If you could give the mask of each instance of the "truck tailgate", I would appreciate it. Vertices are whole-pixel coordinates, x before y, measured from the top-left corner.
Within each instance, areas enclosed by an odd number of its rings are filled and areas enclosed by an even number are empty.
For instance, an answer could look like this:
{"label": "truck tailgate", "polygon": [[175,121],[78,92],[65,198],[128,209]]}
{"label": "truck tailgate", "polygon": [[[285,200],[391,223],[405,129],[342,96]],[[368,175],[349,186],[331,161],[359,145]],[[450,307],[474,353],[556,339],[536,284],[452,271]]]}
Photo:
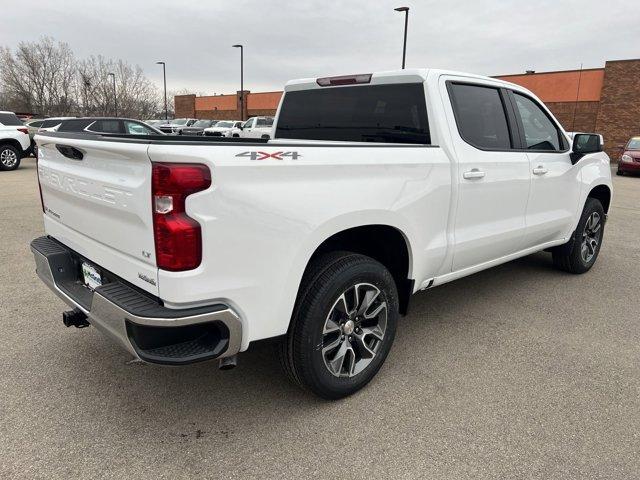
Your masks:
{"label": "truck tailgate", "polygon": [[148,144],[120,141],[38,136],[38,170],[45,213],[45,229],[47,233],[80,253],[99,266],[152,293],[157,295],[157,277],[151,205],[151,163],[147,154]]}

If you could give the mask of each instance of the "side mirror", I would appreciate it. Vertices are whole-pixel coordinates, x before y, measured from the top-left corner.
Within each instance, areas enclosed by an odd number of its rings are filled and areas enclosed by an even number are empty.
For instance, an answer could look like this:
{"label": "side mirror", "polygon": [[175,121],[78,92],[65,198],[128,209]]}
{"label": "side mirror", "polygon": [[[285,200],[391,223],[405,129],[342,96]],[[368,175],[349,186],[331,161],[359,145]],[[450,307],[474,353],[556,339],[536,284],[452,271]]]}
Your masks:
{"label": "side mirror", "polygon": [[573,138],[573,143],[571,157],[572,164],[576,164],[584,155],[600,152],[604,150],[604,141],[602,135],[596,134],[592,134],[576,133]]}

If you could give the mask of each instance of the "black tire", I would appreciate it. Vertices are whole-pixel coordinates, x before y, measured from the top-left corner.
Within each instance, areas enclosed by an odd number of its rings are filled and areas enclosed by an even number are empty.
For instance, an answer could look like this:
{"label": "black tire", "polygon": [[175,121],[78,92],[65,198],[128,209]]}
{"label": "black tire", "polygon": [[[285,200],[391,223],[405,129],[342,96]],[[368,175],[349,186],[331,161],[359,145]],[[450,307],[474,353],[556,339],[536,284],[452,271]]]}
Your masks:
{"label": "black tire", "polygon": [[[389,272],[382,264],[367,256],[346,252],[334,252],[318,258],[310,265],[302,281],[288,334],[280,344],[280,358],[284,369],[293,382],[325,399],[338,399],[352,394],[365,386],[376,374],[386,359],[394,340],[398,317],[398,295],[394,280]],[[329,321],[328,316],[341,313],[338,305],[343,294],[351,299],[347,302],[357,307],[356,294],[361,300],[360,306],[368,305],[361,315],[345,316],[341,320],[337,317],[334,325],[339,328],[337,332],[323,333]],[[381,329],[376,332],[383,332],[381,339],[366,331],[373,331],[372,320]],[[350,353],[343,356],[342,364],[330,357],[338,358],[341,348],[350,349]],[[329,364],[338,363],[337,372],[331,372]],[[379,308],[381,312],[375,317],[366,320],[367,313],[372,316]],[[340,345],[331,350],[328,345],[336,342]],[[386,301],[386,309],[381,305]],[[380,327],[384,320],[384,328]],[[328,340],[335,333],[335,337]]]}
{"label": "black tire", "polygon": [[619,176],[623,176],[624,174],[624,172],[618,169],[616,172],[617,175]]}
{"label": "black tire", "polygon": [[[597,259],[602,243],[605,221],[606,218],[603,207],[600,201],[594,198],[588,197],[579,222],[572,240],[564,245],[553,249],[552,251],[554,266],[559,269],[570,273],[581,274],[586,272],[591,269]],[[590,230],[593,230],[590,226],[596,221],[592,219],[595,214],[599,217],[598,221],[599,225],[597,233],[593,234]],[[595,245],[591,242],[592,239],[596,241]],[[584,249],[586,245],[586,252]]]}
{"label": "black tire", "polygon": [[15,170],[19,167],[22,155],[22,153],[19,149],[12,145],[8,144],[2,144],[0,147],[0,170],[7,171]]}

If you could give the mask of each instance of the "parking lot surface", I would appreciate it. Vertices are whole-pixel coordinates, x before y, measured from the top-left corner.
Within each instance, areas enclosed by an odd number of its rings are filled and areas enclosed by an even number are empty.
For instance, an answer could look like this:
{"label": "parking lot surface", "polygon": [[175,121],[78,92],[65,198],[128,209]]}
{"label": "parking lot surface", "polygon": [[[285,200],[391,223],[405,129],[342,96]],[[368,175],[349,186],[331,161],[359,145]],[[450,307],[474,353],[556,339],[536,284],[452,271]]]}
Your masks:
{"label": "parking lot surface", "polygon": [[0,478],[220,478],[555,478],[640,478],[640,251],[640,178],[614,177],[614,197],[599,261],[587,275],[575,276],[553,270],[549,253],[533,255],[414,296],[411,313],[401,321],[394,347],[384,367],[369,386],[352,397],[334,403],[320,400],[289,384],[282,373],[272,344],[263,342],[241,355],[236,370],[220,372],[215,361],[176,369],[139,364],[94,329],[65,329],[60,318],[65,305],[37,279],[28,242],[43,233],[34,160],[27,158],[16,172],[0,172],[0,444]]}

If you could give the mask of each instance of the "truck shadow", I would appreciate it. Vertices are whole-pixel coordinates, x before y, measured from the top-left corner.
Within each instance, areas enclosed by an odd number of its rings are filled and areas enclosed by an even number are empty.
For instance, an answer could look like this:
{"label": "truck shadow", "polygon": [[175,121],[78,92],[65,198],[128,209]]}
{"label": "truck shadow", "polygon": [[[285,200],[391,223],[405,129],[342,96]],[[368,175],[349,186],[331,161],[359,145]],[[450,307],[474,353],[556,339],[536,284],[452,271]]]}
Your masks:
{"label": "truck shadow", "polygon": [[[230,371],[219,371],[215,361],[183,367],[161,367],[134,362],[96,331],[77,339],[76,353],[83,361],[63,365],[68,370],[63,377],[72,380],[75,384],[59,387],[71,390],[88,414],[105,415],[109,411],[116,412],[122,422],[140,423],[140,415],[153,422],[162,417],[171,418],[171,423],[183,426],[193,424],[193,435],[216,428],[220,436],[230,431],[227,424],[239,422],[244,425],[260,425],[264,416],[289,421],[292,416],[302,418],[308,410],[334,409],[336,404],[354,405],[383,394],[375,389],[395,388],[393,378],[401,376],[406,362],[420,362],[428,368],[430,345],[420,352],[415,339],[433,338],[435,342],[441,333],[464,323],[486,322],[486,312],[491,310],[491,302],[505,300],[504,290],[507,286],[516,298],[537,284],[552,281],[554,276],[560,282],[565,275],[552,269],[550,254],[536,254],[418,294],[413,298],[411,314],[401,319],[393,349],[387,362],[371,386],[351,397],[336,403],[323,401],[289,383],[281,370],[274,340],[258,342],[240,356],[238,366]],[[103,407],[105,403],[111,404],[106,412]]]}

